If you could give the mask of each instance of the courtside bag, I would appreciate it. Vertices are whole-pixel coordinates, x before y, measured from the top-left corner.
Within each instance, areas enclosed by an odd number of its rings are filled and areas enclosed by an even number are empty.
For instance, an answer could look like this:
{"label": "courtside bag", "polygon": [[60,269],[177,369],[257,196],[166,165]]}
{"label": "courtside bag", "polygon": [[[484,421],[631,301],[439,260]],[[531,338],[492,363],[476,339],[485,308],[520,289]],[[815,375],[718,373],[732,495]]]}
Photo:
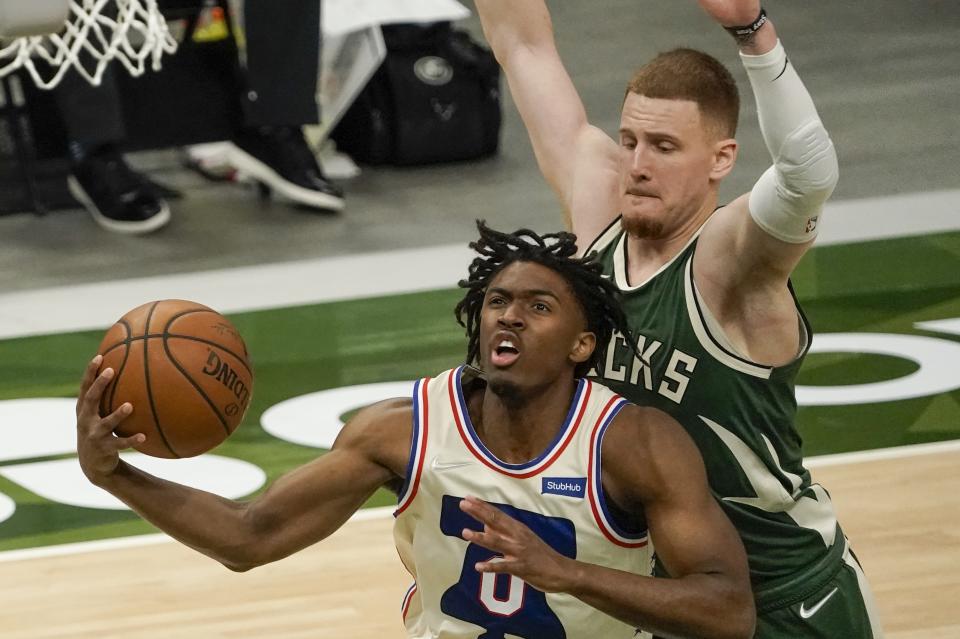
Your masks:
{"label": "courtside bag", "polygon": [[393,25],[383,27],[387,58],[332,133],[338,147],[359,162],[370,164],[414,165],[472,159],[494,154],[498,148],[501,119],[499,67],[491,52],[474,41],[466,32],[454,29],[447,21],[425,25]]}

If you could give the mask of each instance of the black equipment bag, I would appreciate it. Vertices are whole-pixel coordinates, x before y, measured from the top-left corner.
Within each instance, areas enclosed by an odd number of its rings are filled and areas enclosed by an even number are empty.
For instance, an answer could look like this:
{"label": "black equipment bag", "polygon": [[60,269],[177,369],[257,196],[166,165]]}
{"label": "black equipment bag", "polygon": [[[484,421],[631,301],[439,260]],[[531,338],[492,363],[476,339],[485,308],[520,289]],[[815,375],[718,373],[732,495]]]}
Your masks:
{"label": "black equipment bag", "polygon": [[494,154],[498,149],[501,120],[500,101],[500,69],[492,53],[472,39],[467,32],[453,28],[448,21],[423,25],[394,25],[382,27],[388,52],[385,61],[331,134],[338,147],[359,162],[370,164],[416,165],[477,158]]}

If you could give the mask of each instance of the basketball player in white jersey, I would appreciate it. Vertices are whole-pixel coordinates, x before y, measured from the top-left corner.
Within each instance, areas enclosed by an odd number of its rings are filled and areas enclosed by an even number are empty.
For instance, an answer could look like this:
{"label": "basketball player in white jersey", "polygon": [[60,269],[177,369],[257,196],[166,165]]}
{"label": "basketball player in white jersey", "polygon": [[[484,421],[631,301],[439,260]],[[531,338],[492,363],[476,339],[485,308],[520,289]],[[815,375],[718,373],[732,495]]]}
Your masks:
{"label": "basketball player in white jersey", "polygon": [[[754,628],[754,612],[743,545],[707,487],[703,464],[693,442],[673,419],[657,409],[638,407],[582,376],[600,361],[614,329],[625,330],[625,319],[611,283],[600,276],[600,265],[575,258],[575,237],[569,234],[497,233],[482,225],[477,251],[457,314],[469,337],[468,362],[472,363],[417,382],[411,397],[386,400],[360,411],[344,428],[330,452],[277,480],[265,493],[248,502],[236,502],[148,475],[120,460],[117,453],[145,436],[115,437],[111,431],[136,408],[126,404],[104,419],[97,414],[100,396],[113,374],[108,368],[98,376],[99,356],[87,368],[78,400],[78,454],[85,475],[174,538],[239,572],[288,556],[334,533],[380,486],[393,487],[399,493],[394,536],[401,559],[415,581],[402,602],[408,637],[547,639],[573,637],[633,638],[652,632],[681,637],[750,637]],[[650,577],[651,541],[674,579]]]}

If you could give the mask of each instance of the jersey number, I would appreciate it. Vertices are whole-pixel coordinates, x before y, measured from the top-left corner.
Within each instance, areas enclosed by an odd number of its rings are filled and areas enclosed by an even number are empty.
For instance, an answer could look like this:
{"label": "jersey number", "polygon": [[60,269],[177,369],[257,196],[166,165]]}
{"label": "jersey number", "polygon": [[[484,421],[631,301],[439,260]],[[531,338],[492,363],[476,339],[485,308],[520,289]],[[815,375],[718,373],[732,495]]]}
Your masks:
{"label": "jersey number", "polygon": [[[531,587],[518,577],[506,574],[478,573],[474,565],[496,555],[491,551],[472,543],[467,546],[459,581],[444,592],[441,598],[441,609],[444,614],[482,627],[486,630],[479,639],[505,639],[506,634],[529,639],[562,639],[566,637],[565,631],[558,617],[549,607],[543,592]],[[575,528],[571,520],[547,516],[502,504],[491,504],[527,526],[556,551],[571,558],[576,558]],[[440,527],[445,535],[460,538],[463,528],[482,531],[482,524],[459,509],[461,498],[444,495],[442,505]]]}

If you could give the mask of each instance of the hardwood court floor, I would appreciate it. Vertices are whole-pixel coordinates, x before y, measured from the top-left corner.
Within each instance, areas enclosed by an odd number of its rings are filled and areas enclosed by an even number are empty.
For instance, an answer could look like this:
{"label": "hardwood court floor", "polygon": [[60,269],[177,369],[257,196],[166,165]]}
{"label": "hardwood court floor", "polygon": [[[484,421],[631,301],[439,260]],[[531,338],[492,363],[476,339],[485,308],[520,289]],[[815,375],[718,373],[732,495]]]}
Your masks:
{"label": "hardwood court floor", "polygon": [[[0,563],[0,635],[12,639],[123,637],[127,639],[216,638],[222,637],[270,639],[400,637],[399,604],[410,581],[400,564],[392,543],[391,518],[352,522],[325,542],[284,561],[238,575],[180,545],[170,543],[123,549]],[[845,528],[872,583],[889,639],[942,639],[960,637],[960,473],[960,450],[915,456],[814,467],[814,478],[829,488]]]}

